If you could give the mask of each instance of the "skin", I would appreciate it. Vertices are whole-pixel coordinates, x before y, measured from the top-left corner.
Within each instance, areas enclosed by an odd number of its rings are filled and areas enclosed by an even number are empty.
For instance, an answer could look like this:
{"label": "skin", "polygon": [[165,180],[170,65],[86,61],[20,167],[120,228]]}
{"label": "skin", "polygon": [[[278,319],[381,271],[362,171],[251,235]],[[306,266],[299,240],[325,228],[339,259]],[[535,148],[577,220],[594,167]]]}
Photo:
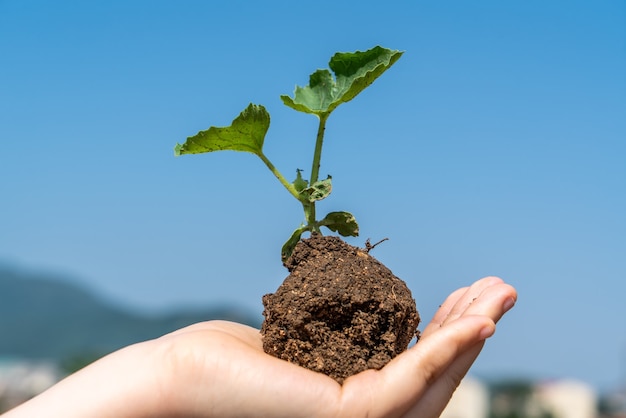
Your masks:
{"label": "skin", "polygon": [[369,370],[348,378],[342,386],[328,377],[264,354],[258,329],[231,322],[213,321],[195,324],[159,338],[127,347],[107,356],[60,382],[44,393],[7,413],[3,418],[38,417],[129,417],[343,417],[438,417],[462,379],[480,352],[486,339],[495,333],[495,324],[515,303],[517,294],[514,288],[495,277],[487,277],[452,293],[441,306],[415,346],[395,358],[381,370]]}

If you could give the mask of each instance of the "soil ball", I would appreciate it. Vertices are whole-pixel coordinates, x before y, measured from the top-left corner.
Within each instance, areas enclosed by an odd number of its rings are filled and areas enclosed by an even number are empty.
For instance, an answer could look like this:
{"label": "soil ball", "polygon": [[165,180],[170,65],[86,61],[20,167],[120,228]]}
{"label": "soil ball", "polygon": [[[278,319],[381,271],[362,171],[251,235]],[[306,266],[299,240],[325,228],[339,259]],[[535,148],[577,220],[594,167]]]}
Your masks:
{"label": "soil ball", "polygon": [[290,273],[275,293],[265,295],[263,299],[265,320],[262,326],[264,352],[314,371],[323,373],[342,383],[347,377],[368,369],[380,369],[398,354],[406,350],[411,340],[418,334],[417,329],[420,319],[414,300],[406,284],[365,250],[349,245],[338,237],[315,234],[310,238],[301,240],[285,264]]}

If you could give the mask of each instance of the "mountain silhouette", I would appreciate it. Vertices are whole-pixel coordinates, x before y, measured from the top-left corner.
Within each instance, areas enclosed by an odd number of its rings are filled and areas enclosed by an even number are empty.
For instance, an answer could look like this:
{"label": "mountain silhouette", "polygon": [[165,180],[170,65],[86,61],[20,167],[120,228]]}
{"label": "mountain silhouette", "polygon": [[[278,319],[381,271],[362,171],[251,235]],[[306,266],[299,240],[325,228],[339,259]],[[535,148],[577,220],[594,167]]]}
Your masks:
{"label": "mountain silhouette", "polygon": [[259,327],[261,320],[235,307],[221,307],[203,310],[181,310],[159,315],[146,315],[115,305],[73,281],[54,275],[27,272],[0,266],[0,357],[15,357],[29,359],[44,359],[62,361],[73,356],[105,354],[132,343],[154,338],[195,322],[216,319],[231,320]]}

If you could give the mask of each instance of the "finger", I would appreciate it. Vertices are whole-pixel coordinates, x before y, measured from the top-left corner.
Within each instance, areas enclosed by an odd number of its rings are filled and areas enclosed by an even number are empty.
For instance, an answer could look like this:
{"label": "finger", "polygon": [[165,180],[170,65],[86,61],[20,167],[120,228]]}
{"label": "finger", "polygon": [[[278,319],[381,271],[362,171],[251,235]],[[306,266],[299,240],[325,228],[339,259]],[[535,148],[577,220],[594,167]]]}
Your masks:
{"label": "finger", "polygon": [[[443,374],[427,389],[422,399],[406,416],[413,417],[438,417],[465,375],[479,354],[484,344],[482,342],[456,358]],[[517,297],[515,289],[505,283],[501,283],[485,288],[477,300],[468,307],[462,315],[486,315],[496,322],[513,306]]]}
{"label": "finger", "polygon": [[342,407],[344,411],[353,411],[353,416],[387,417],[402,416],[417,402],[430,385],[434,383],[454,361],[459,356],[471,347],[493,334],[496,325],[486,316],[464,316],[424,338],[415,346],[395,358],[380,371],[366,371],[347,379],[342,389]]}
{"label": "finger", "polygon": [[505,313],[513,307],[517,300],[517,292],[513,287],[505,283],[500,283],[486,288],[465,310],[462,315],[484,315],[490,317],[494,322],[498,322]]}
{"label": "finger", "polygon": [[468,291],[469,287],[465,287],[457,290],[450,295],[439,308],[433,317],[430,323],[429,323],[421,334],[422,339],[430,333],[440,328],[443,323],[450,313],[452,309],[461,297]]}
{"label": "finger", "polygon": [[471,306],[472,303],[483,291],[491,286],[503,283],[500,278],[490,276],[481,279],[473,283],[471,286],[462,288],[452,293],[440,307],[430,323],[423,331],[422,336],[425,336],[444,325],[448,321],[458,318],[467,307]]}
{"label": "finger", "polygon": [[449,402],[460,383],[480,353],[484,345],[484,340],[472,347],[455,359],[442,375],[431,385],[427,389],[420,400],[405,416],[419,418],[434,418],[439,417]]}
{"label": "finger", "polygon": [[448,315],[442,323],[443,326],[449,321],[453,321],[460,317],[480,296],[485,290],[495,285],[498,285],[504,283],[502,279],[493,276],[489,276],[481,279],[473,283],[470,287],[459,299],[450,311]]}

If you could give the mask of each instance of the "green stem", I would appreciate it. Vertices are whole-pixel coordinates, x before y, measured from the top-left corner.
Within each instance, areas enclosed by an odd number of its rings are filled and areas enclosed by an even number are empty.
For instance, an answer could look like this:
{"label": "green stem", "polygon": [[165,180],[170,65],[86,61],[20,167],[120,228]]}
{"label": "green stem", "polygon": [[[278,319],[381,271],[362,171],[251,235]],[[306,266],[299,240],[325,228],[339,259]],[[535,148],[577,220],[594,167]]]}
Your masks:
{"label": "green stem", "polygon": [[285,178],[264,154],[261,152],[257,154],[265,164],[280,182],[288,191],[290,194],[300,201],[300,195],[293,185],[293,184],[286,180]]}
{"label": "green stem", "polygon": [[[310,179],[309,184],[313,184],[318,181],[321,161],[321,155],[326,122],[330,113],[323,113],[318,115],[319,119],[319,123],[314,153]],[[305,212],[307,224],[312,227],[312,231],[320,232],[319,228],[316,224],[316,219],[315,202],[311,202],[308,208],[305,207]]]}
{"label": "green stem", "polygon": [[329,114],[328,113],[324,113],[319,116],[319,123],[315,147],[311,172],[310,185],[318,181],[320,165],[322,148],[326,122],[328,118]]}

